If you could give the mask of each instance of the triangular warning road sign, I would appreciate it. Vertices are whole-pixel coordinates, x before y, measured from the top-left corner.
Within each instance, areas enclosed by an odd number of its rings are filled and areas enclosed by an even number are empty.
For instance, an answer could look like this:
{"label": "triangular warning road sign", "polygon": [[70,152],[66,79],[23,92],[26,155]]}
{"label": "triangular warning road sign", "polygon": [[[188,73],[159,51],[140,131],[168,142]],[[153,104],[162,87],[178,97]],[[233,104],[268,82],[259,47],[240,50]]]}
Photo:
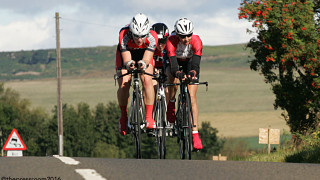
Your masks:
{"label": "triangular warning road sign", "polygon": [[26,150],[27,148],[23,141],[22,140],[16,129],[13,129],[6,142],[3,148],[3,150]]}

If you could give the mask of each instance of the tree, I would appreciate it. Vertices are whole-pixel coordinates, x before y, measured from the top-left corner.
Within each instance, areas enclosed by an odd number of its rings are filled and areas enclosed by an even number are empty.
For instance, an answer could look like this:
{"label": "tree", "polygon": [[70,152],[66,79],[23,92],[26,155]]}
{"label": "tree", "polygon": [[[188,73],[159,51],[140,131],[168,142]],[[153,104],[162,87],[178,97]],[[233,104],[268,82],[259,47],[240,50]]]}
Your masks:
{"label": "tree", "polygon": [[118,133],[118,122],[120,111],[116,102],[109,102],[106,106],[102,103],[100,103],[96,106],[95,115],[95,129],[97,134],[96,139],[97,142],[93,154],[94,157],[108,157],[119,158],[132,157],[128,154],[133,154],[131,148],[129,151],[128,148],[130,148],[129,143],[131,139],[123,136]]}
{"label": "tree", "polygon": [[199,129],[199,134],[202,140],[203,144],[203,148],[197,156],[196,158],[199,159],[211,159],[213,155],[215,155],[219,153],[223,147],[225,141],[220,139],[218,139],[217,132],[218,134],[218,130],[210,125],[210,122],[202,122],[201,127],[201,129]]}
{"label": "tree", "polygon": [[318,0],[313,1],[309,0],[248,0],[244,0],[240,7],[239,19],[246,19],[250,21],[258,36],[251,39],[247,45],[254,53],[254,58],[250,62],[250,69],[261,72],[265,78],[265,82],[271,84],[273,92],[276,97],[274,105],[275,109],[280,108],[286,112],[282,114],[290,128],[292,133],[306,134],[309,130],[313,131],[319,125],[320,91],[320,76],[319,78],[320,69],[319,65],[320,55],[319,20],[317,11],[319,6],[314,7],[314,4],[319,4]]}
{"label": "tree", "polygon": [[13,128],[17,129],[27,147],[25,155],[44,155],[43,150],[41,146],[41,141],[39,141],[39,137],[41,137],[41,135],[44,123],[47,119],[47,115],[43,109],[37,108],[31,109],[29,100],[24,99],[20,99],[19,93],[9,88],[4,89],[4,84],[0,82],[0,129],[2,133],[2,137],[0,137],[3,143],[11,132]]}

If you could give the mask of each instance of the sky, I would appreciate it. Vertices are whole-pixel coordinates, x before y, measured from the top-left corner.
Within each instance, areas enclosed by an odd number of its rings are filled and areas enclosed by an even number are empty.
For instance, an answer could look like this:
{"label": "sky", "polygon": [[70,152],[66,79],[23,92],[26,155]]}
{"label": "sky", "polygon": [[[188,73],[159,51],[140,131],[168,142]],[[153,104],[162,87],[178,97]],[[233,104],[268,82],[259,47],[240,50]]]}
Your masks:
{"label": "sky", "polygon": [[153,0],[0,0],[0,52],[7,51],[35,50],[42,49],[52,49],[56,47],[56,26],[55,13],[59,12],[60,34],[60,44],[61,48],[74,48],[104,46],[112,46],[118,44],[118,34],[120,29],[124,26],[130,23],[130,19],[138,13],[143,13],[148,16],[151,23],[163,22],[168,26],[172,32],[175,21],[182,17],[186,17],[194,23],[194,34],[199,35],[204,45],[210,46],[221,45],[244,43],[248,42],[252,36],[246,33],[247,28],[251,27],[250,23],[244,20],[239,20],[238,16],[241,0],[161,0],[163,1]]}

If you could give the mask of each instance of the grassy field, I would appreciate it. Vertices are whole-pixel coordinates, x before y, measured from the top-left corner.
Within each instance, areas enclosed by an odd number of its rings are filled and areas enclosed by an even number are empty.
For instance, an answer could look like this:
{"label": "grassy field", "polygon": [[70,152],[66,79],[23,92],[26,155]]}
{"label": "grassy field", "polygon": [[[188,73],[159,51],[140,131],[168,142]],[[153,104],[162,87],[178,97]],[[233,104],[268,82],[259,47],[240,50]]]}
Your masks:
{"label": "grassy field", "polygon": [[[201,74],[200,81],[209,81],[209,87],[207,93],[205,86],[198,87],[198,101],[200,113],[199,117],[200,121],[207,121],[211,122],[212,126],[219,130],[219,136],[230,137],[235,137],[258,136],[258,128],[264,128],[269,126],[283,130],[288,128],[281,116],[281,111],[274,111],[273,106],[274,96],[271,91],[269,86],[263,82],[263,77],[247,68],[207,68],[205,61],[201,65]],[[66,103],[75,105],[80,102],[87,102],[92,109],[100,102],[106,103],[110,101],[116,101],[116,96],[117,86],[115,86],[112,73],[109,72],[102,77],[94,78],[63,78],[62,83],[62,95],[63,103]],[[45,109],[49,112],[53,109],[57,101],[57,81],[53,79],[45,80],[15,81],[5,82],[5,87],[9,87],[19,92],[22,98],[29,98],[34,107],[41,107]]]}

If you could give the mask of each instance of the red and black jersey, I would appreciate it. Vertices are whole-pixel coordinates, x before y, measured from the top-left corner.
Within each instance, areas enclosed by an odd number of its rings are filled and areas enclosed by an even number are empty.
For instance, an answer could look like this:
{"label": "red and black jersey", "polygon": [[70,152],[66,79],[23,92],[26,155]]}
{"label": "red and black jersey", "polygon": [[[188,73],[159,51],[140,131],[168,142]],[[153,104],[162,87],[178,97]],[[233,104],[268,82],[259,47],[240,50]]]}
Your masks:
{"label": "red and black jersey", "polygon": [[[179,38],[177,35],[174,35],[170,36],[167,42],[166,47],[168,52],[168,56],[170,60],[171,70],[172,75],[175,76],[177,71],[179,70],[179,63],[177,62],[187,62],[191,64],[190,69],[188,67],[188,71],[193,70],[197,71],[197,75],[199,74],[200,66],[200,61],[201,59],[203,46],[200,37],[197,35],[192,35],[191,38],[190,43],[187,45],[181,43]],[[184,72],[187,73],[189,72]]]}
{"label": "red and black jersey", "polygon": [[202,49],[203,47],[202,42],[199,36],[197,35],[192,35],[192,37],[190,43],[191,44],[185,45],[180,42],[178,35],[173,35],[169,37],[169,38],[166,45],[168,52],[168,57],[175,56],[179,59],[183,60],[184,59],[190,58],[194,55],[202,56]]}
{"label": "red and black jersey", "polygon": [[[121,69],[124,65],[122,57],[121,52],[128,51],[130,51],[132,58],[132,60],[141,60],[143,57],[145,50],[148,50],[154,52],[156,49],[158,41],[158,37],[155,31],[151,30],[144,40],[145,42],[141,45],[139,46],[134,42],[133,37],[130,31],[129,27],[126,26],[121,29],[119,33],[119,41],[116,54],[116,70]],[[150,63],[153,67],[153,63],[154,62],[151,58]]]}
{"label": "red and black jersey", "polygon": [[145,39],[145,43],[140,46],[136,45],[134,42],[133,37],[130,31],[129,27],[124,27],[120,32],[119,36],[119,40],[120,50],[121,52],[130,50],[143,49],[149,50],[153,52],[155,51],[158,41],[157,33],[155,31],[151,30]]}
{"label": "red and black jersey", "polygon": [[168,59],[166,47],[163,51],[158,51],[160,50],[156,49],[153,56],[154,63],[154,67],[158,69],[163,68],[164,66],[165,61],[164,63],[164,61]]}

